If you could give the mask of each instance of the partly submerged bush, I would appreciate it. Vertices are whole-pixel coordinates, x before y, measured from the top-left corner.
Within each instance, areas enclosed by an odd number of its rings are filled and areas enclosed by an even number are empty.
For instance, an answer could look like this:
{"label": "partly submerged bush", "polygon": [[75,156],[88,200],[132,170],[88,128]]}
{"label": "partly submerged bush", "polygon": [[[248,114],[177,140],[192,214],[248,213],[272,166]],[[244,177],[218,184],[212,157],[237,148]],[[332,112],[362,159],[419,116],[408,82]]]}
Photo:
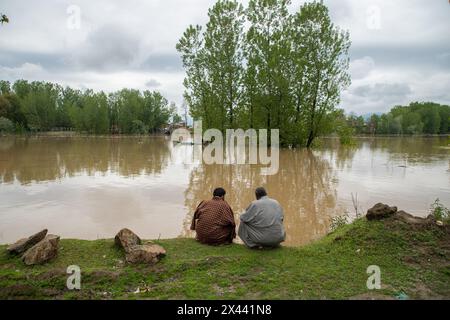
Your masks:
{"label": "partly submerged bush", "polygon": [[341,144],[347,146],[351,146],[355,144],[354,135],[354,129],[348,126],[341,126],[337,132]]}
{"label": "partly submerged bush", "polygon": [[446,208],[443,204],[440,203],[440,198],[436,199],[434,203],[431,205],[430,210],[431,215],[433,215],[436,220],[448,223],[449,221],[450,223],[450,209]]}
{"label": "partly submerged bush", "polygon": [[12,133],[15,131],[15,127],[12,121],[4,117],[0,117],[0,133]]}
{"label": "partly submerged bush", "polygon": [[348,213],[343,214],[345,215],[337,216],[333,217],[331,220],[330,228],[330,232],[334,232],[335,231],[342,226],[343,226],[349,223],[349,218]]}
{"label": "partly submerged bush", "polygon": [[131,133],[140,135],[147,134],[149,130],[147,126],[140,120],[133,120],[132,122],[132,126]]}

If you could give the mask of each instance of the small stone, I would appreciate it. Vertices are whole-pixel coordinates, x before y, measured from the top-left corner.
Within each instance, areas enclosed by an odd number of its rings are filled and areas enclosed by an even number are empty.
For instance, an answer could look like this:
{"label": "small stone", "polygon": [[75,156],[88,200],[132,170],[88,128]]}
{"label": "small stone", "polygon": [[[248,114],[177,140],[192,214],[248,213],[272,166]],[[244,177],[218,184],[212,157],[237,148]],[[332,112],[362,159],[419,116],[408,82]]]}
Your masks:
{"label": "small stone", "polygon": [[441,227],[445,225],[444,224],[443,221],[436,221],[436,225],[441,226]]}
{"label": "small stone", "polygon": [[7,247],[7,251],[12,254],[20,254],[24,252],[39,242],[44,239],[48,231],[49,230],[45,229],[27,238],[21,239],[19,240],[15,243]]}

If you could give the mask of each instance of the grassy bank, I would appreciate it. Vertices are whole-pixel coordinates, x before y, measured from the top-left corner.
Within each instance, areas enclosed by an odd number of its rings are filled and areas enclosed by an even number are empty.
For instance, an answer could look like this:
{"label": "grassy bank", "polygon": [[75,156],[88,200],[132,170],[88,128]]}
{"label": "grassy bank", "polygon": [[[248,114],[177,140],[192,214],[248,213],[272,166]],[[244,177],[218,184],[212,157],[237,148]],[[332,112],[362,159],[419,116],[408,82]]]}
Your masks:
{"label": "grassy bank", "polygon": [[[58,258],[45,266],[26,267],[18,258],[7,255],[4,245],[0,247],[0,298],[33,299],[37,298],[56,299],[223,299],[306,299],[393,298],[403,292],[411,298],[450,298],[450,228],[434,226],[412,226],[391,218],[380,222],[369,222],[363,219],[342,227],[318,242],[301,248],[282,248],[271,250],[249,250],[238,244],[221,247],[210,247],[202,245],[191,239],[162,240],[157,242],[166,248],[168,254],[161,262],[153,266],[131,266],[124,263],[124,254],[114,247],[113,240],[82,241],[78,240],[61,240]],[[66,267],[73,264],[80,265],[82,272],[82,290],[70,292],[66,287]],[[377,265],[381,268],[382,290],[369,291],[366,286],[367,277],[366,270],[369,265]]]}

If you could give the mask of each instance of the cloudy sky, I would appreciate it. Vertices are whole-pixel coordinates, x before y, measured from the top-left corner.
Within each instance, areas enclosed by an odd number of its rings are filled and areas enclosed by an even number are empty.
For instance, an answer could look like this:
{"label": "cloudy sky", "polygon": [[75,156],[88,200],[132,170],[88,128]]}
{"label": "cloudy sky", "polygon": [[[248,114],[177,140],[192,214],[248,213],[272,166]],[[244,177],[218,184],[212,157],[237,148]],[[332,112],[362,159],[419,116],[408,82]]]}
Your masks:
{"label": "cloudy sky", "polygon": [[[207,9],[214,4],[215,0],[95,0],[48,0],[36,1],[14,0],[0,0],[0,12],[10,17],[10,23],[0,26],[0,79],[13,81],[21,78],[29,80],[46,80],[83,89],[90,88],[95,90],[114,91],[124,87],[140,89],[159,90],[171,101],[181,104],[184,74],[179,56],[175,48],[176,43],[189,24],[205,24],[207,20]],[[361,114],[386,111],[396,104],[406,104],[412,101],[432,101],[450,104],[450,4],[448,0],[324,0],[330,9],[333,21],[339,26],[350,31],[352,43],[351,62],[352,86],[342,96],[342,108]],[[295,12],[304,1],[293,0],[290,9]]]}

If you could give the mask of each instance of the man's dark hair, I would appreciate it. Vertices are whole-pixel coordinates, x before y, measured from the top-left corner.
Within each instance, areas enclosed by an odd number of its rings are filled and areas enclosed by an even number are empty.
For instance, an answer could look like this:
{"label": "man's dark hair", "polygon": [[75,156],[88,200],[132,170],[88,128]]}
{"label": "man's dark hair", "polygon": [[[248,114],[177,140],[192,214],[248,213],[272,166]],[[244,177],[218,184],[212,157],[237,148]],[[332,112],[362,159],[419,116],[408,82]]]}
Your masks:
{"label": "man's dark hair", "polygon": [[220,188],[216,188],[213,193],[213,196],[216,197],[221,197],[225,196],[226,192],[223,188],[219,187]]}
{"label": "man's dark hair", "polygon": [[256,198],[259,200],[261,198],[265,196],[267,196],[267,194],[266,190],[262,187],[258,187],[255,191]]}

